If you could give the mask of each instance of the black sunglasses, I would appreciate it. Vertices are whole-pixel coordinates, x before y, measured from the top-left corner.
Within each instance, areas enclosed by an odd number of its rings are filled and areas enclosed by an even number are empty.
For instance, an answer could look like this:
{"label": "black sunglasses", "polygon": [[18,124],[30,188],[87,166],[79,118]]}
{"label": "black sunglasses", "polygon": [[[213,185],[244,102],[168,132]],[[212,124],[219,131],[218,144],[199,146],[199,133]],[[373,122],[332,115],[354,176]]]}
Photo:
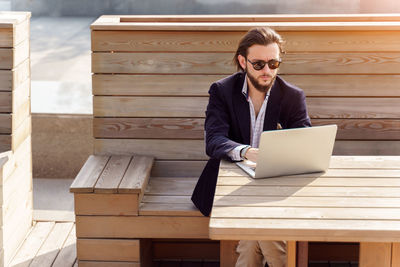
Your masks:
{"label": "black sunglasses", "polygon": [[268,65],[268,66],[271,70],[276,69],[280,66],[281,60],[272,59],[266,62],[262,60],[261,60],[254,62],[253,62],[248,59],[247,60],[248,62],[252,64],[253,68],[258,71],[263,69],[266,66],[264,65]]}

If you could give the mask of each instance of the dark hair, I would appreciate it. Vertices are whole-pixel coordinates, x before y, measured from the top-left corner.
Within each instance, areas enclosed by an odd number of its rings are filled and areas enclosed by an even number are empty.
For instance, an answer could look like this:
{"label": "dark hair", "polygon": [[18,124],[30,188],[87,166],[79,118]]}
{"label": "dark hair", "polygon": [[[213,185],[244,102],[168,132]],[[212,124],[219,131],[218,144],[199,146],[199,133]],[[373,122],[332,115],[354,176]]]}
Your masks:
{"label": "dark hair", "polygon": [[243,36],[239,43],[237,50],[233,59],[238,71],[244,71],[240,64],[238,60],[238,55],[242,55],[242,56],[247,58],[248,52],[248,48],[256,44],[259,45],[268,45],[274,43],[278,45],[281,55],[283,52],[283,40],[281,36],[276,32],[270,28],[266,27],[261,27],[257,28],[250,29],[245,36]]}

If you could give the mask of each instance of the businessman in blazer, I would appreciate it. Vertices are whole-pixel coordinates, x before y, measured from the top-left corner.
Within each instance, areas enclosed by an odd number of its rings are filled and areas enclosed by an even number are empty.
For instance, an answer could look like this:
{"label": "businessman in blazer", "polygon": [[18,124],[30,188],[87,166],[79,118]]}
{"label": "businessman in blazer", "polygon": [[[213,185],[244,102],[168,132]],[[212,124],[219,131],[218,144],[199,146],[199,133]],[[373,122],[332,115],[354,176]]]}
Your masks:
{"label": "businessman in blazer", "polygon": [[[210,157],[199,179],[192,196],[192,200],[195,205],[205,216],[209,216],[212,207],[217,179],[220,160],[239,161],[247,159],[257,162],[259,140],[262,131],[277,129],[278,125],[284,129],[312,126],[307,111],[304,93],[301,89],[283,80],[277,73],[282,60],[282,37],[270,28],[256,28],[249,31],[240,41],[234,59],[238,72],[212,84],[209,91],[209,101],[206,112],[205,131],[206,153]],[[236,266],[258,266],[281,267],[286,265],[286,243],[282,241],[245,241],[241,240],[237,249],[239,256]]]}

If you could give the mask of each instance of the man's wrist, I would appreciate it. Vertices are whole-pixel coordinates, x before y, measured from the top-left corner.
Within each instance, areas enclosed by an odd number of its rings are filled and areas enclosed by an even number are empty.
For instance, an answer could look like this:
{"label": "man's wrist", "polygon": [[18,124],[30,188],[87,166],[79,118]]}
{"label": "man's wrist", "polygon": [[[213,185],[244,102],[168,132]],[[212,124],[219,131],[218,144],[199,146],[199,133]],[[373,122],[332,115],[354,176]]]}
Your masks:
{"label": "man's wrist", "polygon": [[247,151],[252,147],[248,145],[241,149],[240,154],[241,159],[243,160],[247,160],[246,156],[245,156],[247,152]]}

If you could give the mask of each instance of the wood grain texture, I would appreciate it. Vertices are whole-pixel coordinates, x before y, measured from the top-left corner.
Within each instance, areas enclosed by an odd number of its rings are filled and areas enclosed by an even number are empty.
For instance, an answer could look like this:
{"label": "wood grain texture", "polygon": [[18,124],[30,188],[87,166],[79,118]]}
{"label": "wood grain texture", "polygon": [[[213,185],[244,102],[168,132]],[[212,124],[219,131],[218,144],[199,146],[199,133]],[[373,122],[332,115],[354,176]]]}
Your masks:
{"label": "wood grain texture", "polygon": [[[215,52],[219,51],[228,52],[235,52],[241,38],[246,32],[242,32],[238,31],[234,32],[229,31],[223,32],[188,32],[184,31],[173,34],[167,31],[154,31],[150,33],[145,31],[92,31],[92,51],[96,52],[109,51],[129,51],[142,52],[147,51],[151,52],[158,51],[168,52],[175,51],[188,51]],[[291,52],[296,51],[318,52],[355,51],[399,51],[400,40],[396,31],[386,31],[322,32],[290,32],[279,32],[285,41],[285,51]]]}
{"label": "wood grain texture", "polygon": [[374,120],[366,119],[312,119],[312,126],[334,124],[338,125],[338,130],[336,138],[338,140],[399,140],[400,138],[399,134],[400,128],[400,120],[372,119]]}
{"label": "wood grain texture", "polygon": [[140,249],[139,240],[131,239],[83,239],[79,238],[77,241],[77,256],[79,260],[110,261],[140,261]]}
{"label": "wood grain texture", "polygon": [[13,48],[0,48],[0,69],[4,69],[2,70],[8,69],[10,70],[14,68],[24,61],[28,58],[29,58],[30,48],[30,43],[28,38],[15,46],[17,47]]}
{"label": "wood grain texture", "polygon": [[397,241],[396,243],[392,243],[392,250],[391,267],[399,267],[400,265],[400,245]]}
{"label": "wood grain texture", "polygon": [[212,260],[216,261],[220,260],[220,246],[219,241],[201,240],[180,240],[178,243],[174,240],[170,240],[152,240],[153,254],[153,258],[156,259],[166,260],[169,259],[181,259],[185,260],[202,259],[205,261],[209,261]]}
{"label": "wood grain texture", "polygon": [[[155,159],[178,160],[203,160],[207,159],[205,153],[204,142],[201,140],[183,140],[179,139],[173,140],[143,139],[96,139],[94,142],[94,146],[95,154],[104,155],[108,154],[121,155],[131,155],[132,153],[155,157]],[[185,147],[185,150],[182,151],[181,147]]]}
{"label": "wood grain texture", "polygon": [[14,40],[13,35],[13,29],[11,28],[0,28],[0,48],[8,48],[13,47]]}
{"label": "wood grain texture", "polygon": [[121,156],[113,155],[108,162],[103,171],[99,177],[94,188],[94,193],[118,193],[118,187],[121,182],[126,171],[131,161],[132,157],[130,156]]}
{"label": "wood grain texture", "polygon": [[[93,74],[92,79],[93,95],[111,95],[161,96],[159,95],[173,96],[177,95],[184,96],[208,96],[208,92],[210,85],[214,82],[227,76],[225,75],[154,75],[150,74],[142,75],[138,74],[134,75],[118,74]],[[332,96],[336,97],[345,96],[352,96],[356,97],[365,96],[384,96],[389,97],[396,96],[400,96],[400,92],[398,84],[400,83],[400,75],[377,75],[373,74],[369,75],[322,75],[324,74],[310,76],[308,75],[287,75],[285,74],[280,76],[289,82],[303,89],[307,96],[320,96],[325,97]]]}
{"label": "wood grain texture", "polygon": [[10,114],[0,114],[0,134],[11,134],[12,122],[12,115]]}
{"label": "wood grain texture", "polygon": [[188,161],[170,161],[166,160],[162,161],[156,160],[152,169],[151,176],[160,177],[160,176],[179,177],[199,177],[207,161],[192,161],[194,160]]}
{"label": "wood grain texture", "polygon": [[153,157],[147,157],[143,156],[135,155],[129,165],[118,187],[118,193],[132,194],[135,193],[141,196],[142,196],[145,190],[149,180],[151,169],[153,165],[154,159]]}
{"label": "wood grain texture", "polygon": [[70,192],[78,193],[86,192],[90,193],[94,191],[94,187],[99,177],[110,158],[109,156],[99,156],[91,155],[86,162],[76,177],[74,181],[70,187]]}
{"label": "wood grain texture", "polygon": [[227,75],[153,75],[149,74],[145,75],[134,75],[116,74],[112,75],[106,74],[94,74],[92,77],[92,86],[94,95],[125,95],[148,96],[152,95],[157,96],[163,95],[170,96],[180,95],[181,96],[208,96],[208,91],[211,83],[225,77]]}
{"label": "wood grain texture", "polygon": [[3,113],[11,113],[12,111],[12,93],[10,92],[0,92],[0,112]]}
{"label": "wood grain texture", "polygon": [[97,73],[150,73],[154,74],[173,73],[178,73],[193,74],[197,73],[206,74],[230,74],[235,71],[232,62],[233,53],[92,53],[92,72]]}
{"label": "wood grain texture", "polygon": [[[150,53],[101,53],[99,52],[92,55],[92,72],[97,73],[112,73],[163,74],[167,73],[184,74],[232,74],[235,70],[232,61],[233,53],[162,53],[158,52]],[[358,52],[344,53],[313,53],[287,53],[283,58],[283,63],[279,72],[282,74],[400,74],[400,57],[397,53],[374,52],[356,53]]]}
{"label": "wood grain texture", "polygon": [[86,193],[76,193],[74,195],[75,215],[107,215],[130,216],[134,216],[138,215],[138,209],[139,205],[138,194],[104,194],[96,193],[98,194]]}
{"label": "wood grain texture", "polygon": [[333,98],[313,97],[306,99],[308,110],[311,118],[317,119],[328,118],[361,118],[368,119],[366,118],[392,119],[396,119],[400,117],[400,111],[396,108],[400,102],[400,99],[396,98]]}
{"label": "wood grain texture", "polygon": [[66,267],[72,267],[75,262],[77,257],[76,244],[76,230],[74,225],[68,236],[55,260],[53,264],[53,266]]}
{"label": "wood grain texture", "polygon": [[209,234],[208,231],[209,217],[195,217],[147,216],[77,216],[76,219],[77,234],[78,238],[208,238]]}
{"label": "wood grain texture", "polygon": [[[139,138],[174,139],[204,139],[204,119],[188,118],[94,118],[93,123],[93,136],[96,138]],[[5,126],[7,125],[5,121]]]}
{"label": "wood grain texture", "polygon": [[204,117],[206,106],[208,102],[208,98],[204,97],[115,97],[95,96],[93,100],[93,111],[95,117],[176,117]]}
{"label": "wood grain texture", "polygon": [[360,248],[359,267],[370,267],[375,266],[390,267],[392,266],[391,261],[391,243],[369,243],[363,242],[360,244]]}
{"label": "wood grain texture", "polygon": [[389,75],[391,74],[379,75],[372,74],[370,75],[353,75],[349,74],[343,75],[325,75],[322,74],[318,75],[281,75],[285,80],[303,89],[307,97],[315,96],[320,97],[369,97],[400,97],[400,92],[398,84],[400,83],[400,75]]}
{"label": "wood grain texture", "polygon": [[296,241],[287,241],[287,266],[290,267],[296,267],[296,258],[297,250]]}
{"label": "wood grain texture", "polygon": [[334,146],[333,155],[375,155],[377,156],[382,155],[398,155],[398,151],[400,151],[400,141],[358,141],[342,140],[340,141],[336,141]]}

